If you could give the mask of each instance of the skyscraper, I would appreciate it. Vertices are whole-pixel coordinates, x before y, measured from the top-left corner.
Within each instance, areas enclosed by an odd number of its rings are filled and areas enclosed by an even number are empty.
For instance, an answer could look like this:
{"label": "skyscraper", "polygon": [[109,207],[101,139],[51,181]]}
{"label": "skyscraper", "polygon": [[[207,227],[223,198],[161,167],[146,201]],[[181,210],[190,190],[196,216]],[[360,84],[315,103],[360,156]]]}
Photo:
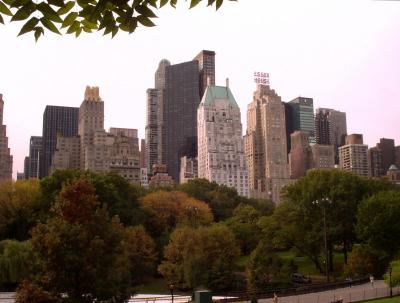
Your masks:
{"label": "skyscraper", "polygon": [[338,148],[345,144],[345,137],[347,133],[346,113],[331,109],[323,108],[318,108],[316,111],[315,119],[316,141],[318,144],[333,145],[335,152],[335,163],[339,163]]}
{"label": "skyscraper", "polygon": [[57,135],[68,137],[77,136],[78,134],[78,126],[79,108],[74,107],[52,106],[46,106],[43,116],[42,143],[42,154],[40,158],[40,179],[49,175],[54,151],[55,151],[57,142]]}
{"label": "skyscraper", "polygon": [[236,189],[239,195],[244,196],[249,196],[248,185],[248,173],[246,163],[242,133],[242,128],[240,110],[227,83],[226,87],[208,85],[199,106],[197,115],[198,127],[198,172],[199,178],[205,178],[212,182],[216,182]]}
{"label": "skyscraper", "polygon": [[146,146],[145,139],[141,139],[140,142],[140,168],[146,168]]}
{"label": "skyscraper", "polygon": [[12,172],[13,158],[11,154],[10,153],[10,149],[8,146],[8,138],[6,132],[6,125],[3,124],[4,103],[2,94],[0,94],[0,180],[11,180],[12,178]]}
{"label": "skyscraper", "polygon": [[376,177],[382,176],[386,174],[383,170],[382,161],[382,150],[377,147],[373,147],[368,150],[368,158],[371,174],[371,176]]}
{"label": "skyscraper", "polygon": [[26,179],[35,178],[39,178],[39,170],[40,160],[42,152],[42,137],[40,136],[31,136],[30,140],[29,151],[29,155],[26,159],[24,163],[24,174]]}
{"label": "skyscraper", "polygon": [[370,176],[370,170],[368,158],[368,146],[363,143],[363,136],[360,134],[352,134],[345,137],[345,145],[339,147],[339,165],[340,169],[350,171],[360,176]]}
{"label": "skyscraper", "polygon": [[379,144],[378,142],[377,146],[382,152],[382,163],[383,175],[385,175],[392,164],[395,164],[395,144],[393,139],[381,138]]}
{"label": "skyscraper", "polygon": [[290,182],[289,177],[289,168],[287,156],[286,128],[285,119],[285,109],[280,96],[272,89],[268,86],[258,85],[256,92],[254,93],[253,102],[248,105],[247,118],[247,129],[245,137],[245,144],[246,156],[249,174],[249,186],[251,195],[266,198],[270,198],[275,202],[280,202],[280,190]]}
{"label": "skyscraper", "polygon": [[154,164],[166,164],[169,173],[178,183],[180,168],[180,158],[184,156],[192,157],[196,157],[197,153],[197,133],[196,112],[202,96],[207,85],[207,80],[209,77],[210,84],[214,86],[215,78],[215,52],[203,50],[191,61],[173,65],[166,59],[161,60],[155,75],[155,89],[148,89],[147,96],[146,148],[147,155],[146,159],[148,169],[151,170]]}
{"label": "skyscraper", "polygon": [[[303,97],[299,97],[285,104],[285,115],[287,138],[290,138],[290,134],[291,134],[295,131],[303,131],[308,132],[309,136],[309,140],[311,144],[316,144],[315,135],[314,110],[313,102],[312,98]],[[287,142],[288,150],[289,152],[291,145],[290,140]]]}

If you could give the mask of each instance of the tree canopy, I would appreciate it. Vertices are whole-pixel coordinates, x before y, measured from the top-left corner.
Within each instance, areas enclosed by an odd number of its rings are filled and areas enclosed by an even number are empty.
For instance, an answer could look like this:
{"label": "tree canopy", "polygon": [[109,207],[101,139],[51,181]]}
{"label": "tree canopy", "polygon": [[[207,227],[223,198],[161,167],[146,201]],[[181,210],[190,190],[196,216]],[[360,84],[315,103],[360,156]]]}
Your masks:
{"label": "tree canopy", "polygon": [[[23,0],[0,0],[0,23],[4,23],[4,16],[9,16],[10,21],[23,21],[24,23],[18,35],[22,35],[26,33],[33,32],[36,40],[48,30],[59,35],[63,31],[67,34],[74,34],[78,37],[83,32],[89,33],[103,30],[104,35],[110,34],[113,38],[120,30],[130,33],[134,33],[138,26],[150,27],[155,26],[154,19],[158,17],[155,12],[168,4],[175,8],[179,0],[75,0],[47,0],[43,1]],[[217,10],[223,5],[224,0],[185,0],[190,3],[190,9],[196,6],[201,2],[206,2],[208,6],[215,6]],[[225,0],[226,1],[237,1],[235,0]]]}

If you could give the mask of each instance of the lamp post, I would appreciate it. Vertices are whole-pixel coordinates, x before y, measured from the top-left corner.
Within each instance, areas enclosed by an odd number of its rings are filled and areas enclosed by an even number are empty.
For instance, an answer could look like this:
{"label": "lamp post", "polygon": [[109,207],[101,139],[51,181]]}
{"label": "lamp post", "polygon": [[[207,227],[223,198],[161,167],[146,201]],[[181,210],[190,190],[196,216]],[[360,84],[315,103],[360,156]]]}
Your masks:
{"label": "lamp post", "polygon": [[324,235],[324,239],[325,259],[325,263],[326,279],[328,283],[330,281],[329,272],[329,258],[328,254],[327,235],[326,216],[326,203],[330,204],[333,202],[328,198],[323,198],[319,200],[312,201],[312,204],[316,205],[320,205],[322,206],[323,214]]}
{"label": "lamp post", "polygon": [[390,294],[390,298],[392,298],[393,297],[392,292],[392,267],[390,264],[389,269],[389,280]]}
{"label": "lamp post", "polygon": [[171,283],[167,286],[169,286],[169,288],[171,295],[171,302],[174,303],[174,287],[175,287],[174,283]]}

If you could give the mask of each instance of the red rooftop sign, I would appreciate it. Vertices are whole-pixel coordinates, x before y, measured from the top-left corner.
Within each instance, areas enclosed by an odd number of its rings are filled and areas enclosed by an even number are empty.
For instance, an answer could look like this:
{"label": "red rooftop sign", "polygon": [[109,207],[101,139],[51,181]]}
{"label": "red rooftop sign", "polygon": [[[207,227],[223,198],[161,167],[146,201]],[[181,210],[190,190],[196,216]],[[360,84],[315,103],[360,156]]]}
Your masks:
{"label": "red rooftop sign", "polygon": [[254,72],[254,82],[257,84],[265,85],[269,85],[269,73],[261,72]]}

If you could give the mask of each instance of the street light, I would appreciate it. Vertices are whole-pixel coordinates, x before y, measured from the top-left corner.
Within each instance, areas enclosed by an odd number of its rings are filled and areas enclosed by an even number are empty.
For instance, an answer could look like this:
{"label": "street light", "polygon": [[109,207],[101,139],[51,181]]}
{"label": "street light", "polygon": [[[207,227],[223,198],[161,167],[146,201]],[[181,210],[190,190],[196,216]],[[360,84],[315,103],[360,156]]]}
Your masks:
{"label": "street light", "polygon": [[389,269],[389,280],[390,294],[390,298],[392,298],[392,267],[390,264]]}
{"label": "street light", "polygon": [[174,283],[170,283],[168,286],[171,294],[171,302],[174,303],[174,292],[173,294],[175,286]]}
{"label": "street light", "polygon": [[319,200],[312,201],[312,204],[317,205],[321,205],[323,210],[323,216],[324,232],[324,236],[325,256],[325,268],[327,281],[328,283],[330,281],[329,276],[329,260],[328,256],[327,237],[326,217],[326,204],[330,204],[333,202],[328,198],[326,197]]}

